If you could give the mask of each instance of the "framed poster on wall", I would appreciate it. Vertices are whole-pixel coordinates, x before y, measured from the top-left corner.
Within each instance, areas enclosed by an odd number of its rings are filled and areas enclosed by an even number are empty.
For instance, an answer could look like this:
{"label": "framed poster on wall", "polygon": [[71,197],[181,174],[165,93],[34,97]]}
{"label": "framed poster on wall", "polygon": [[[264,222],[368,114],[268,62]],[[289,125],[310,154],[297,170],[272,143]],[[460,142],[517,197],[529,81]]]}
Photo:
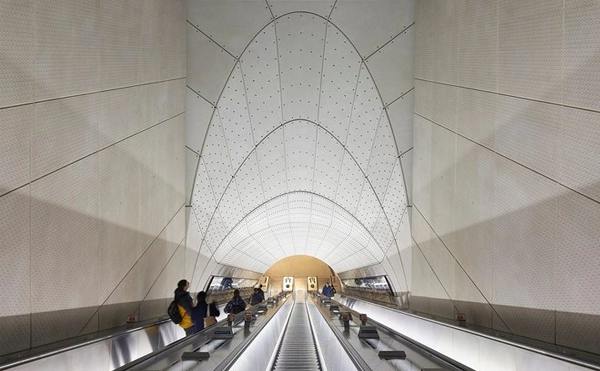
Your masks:
{"label": "framed poster on wall", "polygon": [[283,291],[292,291],[293,289],[294,278],[292,277],[284,277],[283,280]]}
{"label": "framed poster on wall", "polygon": [[313,291],[318,290],[318,284],[317,277],[307,277],[307,287],[308,291]]}

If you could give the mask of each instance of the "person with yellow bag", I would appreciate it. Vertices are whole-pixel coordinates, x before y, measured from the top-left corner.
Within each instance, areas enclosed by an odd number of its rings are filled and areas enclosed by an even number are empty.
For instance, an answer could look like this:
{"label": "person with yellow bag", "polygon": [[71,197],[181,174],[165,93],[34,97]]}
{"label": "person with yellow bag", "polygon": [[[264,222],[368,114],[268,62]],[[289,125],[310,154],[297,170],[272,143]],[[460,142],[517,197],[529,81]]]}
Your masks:
{"label": "person with yellow bag", "polygon": [[197,302],[196,306],[192,310],[192,320],[195,325],[195,332],[198,332],[202,330],[206,327],[210,326],[216,323],[216,318],[221,314],[217,307],[214,301],[209,304],[206,301],[207,293],[201,290],[197,295]]}

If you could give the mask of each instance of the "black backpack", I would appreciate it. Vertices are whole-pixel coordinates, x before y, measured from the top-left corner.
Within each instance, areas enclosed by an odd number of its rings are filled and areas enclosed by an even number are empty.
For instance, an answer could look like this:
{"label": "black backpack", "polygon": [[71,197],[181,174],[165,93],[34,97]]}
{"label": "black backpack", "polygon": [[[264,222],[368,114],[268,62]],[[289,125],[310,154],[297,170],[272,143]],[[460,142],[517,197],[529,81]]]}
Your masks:
{"label": "black backpack", "polygon": [[178,309],[178,307],[177,303],[174,299],[169,305],[167,311],[170,318],[175,324],[179,324],[182,320],[182,318]]}

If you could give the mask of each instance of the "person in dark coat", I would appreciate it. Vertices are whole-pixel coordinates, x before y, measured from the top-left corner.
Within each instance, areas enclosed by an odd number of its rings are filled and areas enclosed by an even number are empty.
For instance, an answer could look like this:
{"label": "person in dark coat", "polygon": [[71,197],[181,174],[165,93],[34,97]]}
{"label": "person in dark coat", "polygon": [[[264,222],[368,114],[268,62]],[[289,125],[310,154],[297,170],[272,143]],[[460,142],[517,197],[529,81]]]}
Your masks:
{"label": "person in dark coat", "polygon": [[178,283],[176,290],[174,292],[175,297],[174,299],[177,304],[178,309],[182,319],[179,325],[185,330],[186,336],[194,333],[195,331],[194,324],[192,320],[191,315],[193,308],[193,301],[188,291],[189,289],[189,283],[186,279],[181,279]]}
{"label": "person in dark coat", "polygon": [[205,318],[210,317],[217,317],[221,314],[214,301],[209,304],[206,301],[207,293],[201,290],[197,295],[197,304],[193,309],[191,318],[194,323],[195,327],[195,332],[202,331],[205,327]]}
{"label": "person in dark coat", "polygon": [[245,310],[247,305],[245,301],[241,298],[240,293],[238,289],[235,289],[233,294],[234,294],[233,298],[227,303],[224,309],[225,313],[231,313],[235,314],[239,313],[244,310]]}
{"label": "person in dark coat", "polygon": [[324,286],[322,290],[322,294],[327,297],[330,298],[333,296],[333,288],[328,281]]}
{"label": "person in dark coat", "polygon": [[265,294],[263,290],[262,289],[263,285],[261,284],[259,284],[258,291],[258,293],[260,297],[260,302],[264,301],[265,299]]}
{"label": "person in dark coat", "polygon": [[262,302],[260,293],[259,292],[259,288],[254,288],[254,291],[250,299],[250,305],[255,305],[260,303],[261,302]]}

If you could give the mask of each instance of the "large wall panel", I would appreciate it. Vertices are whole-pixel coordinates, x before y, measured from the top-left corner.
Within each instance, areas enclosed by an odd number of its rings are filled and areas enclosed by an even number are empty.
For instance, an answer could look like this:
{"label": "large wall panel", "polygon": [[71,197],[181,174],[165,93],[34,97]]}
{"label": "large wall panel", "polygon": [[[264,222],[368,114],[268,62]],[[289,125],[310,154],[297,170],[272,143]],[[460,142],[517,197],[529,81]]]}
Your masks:
{"label": "large wall panel", "polygon": [[533,0],[531,1],[499,1],[498,28],[498,92],[510,95],[558,103],[562,102],[562,58],[563,0]]}
{"label": "large wall panel", "polygon": [[0,24],[4,27],[0,28],[0,55],[2,55],[2,67],[0,71],[0,107],[4,107],[18,104],[31,103],[34,99],[34,66],[35,44],[30,41],[34,38],[35,31],[33,7],[34,0],[11,0],[0,2]]}
{"label": "large wall panel", "polygon": [[[534,1],[462,0],[438,2],[416,1],[415,69],[414,186],[414,206],[424,218],[413,225],[412,233],[420,248],[413,251],[413,294],[415,308],[438,315],[445,302],[453,302],[458,309],[467,308],[467,322],[557,345],[600,354],[597,338],[600,320],[596,294],[589,289],[597,285],[598,262],[593,252],[598,240],[598,206],[600,201],[598,119],[597,89],[600,73],[595,62],[599,45],[597,16],[600,9],[596,1]],[[423,242],[423,225],[429,225],[453,255],[449,259],[433,258],[430,246]],[[426,271],[418,257],[430,259],[430,267],[449,295],[445,299],[420,277]],[[460,275],[468,275],[470,283],[465,287],[458,283]],[[455,138],[455,152],[448,151],[449,137]],[[425,292],[430,299],[420,297]]]}
{"label": "large wall panel", "polygon": [[[39,345],[58,340],[79,335],[84,331],[89,319],[93,314],[98,291],[99,272],[97,259],[98,243],[98,155],[92,155],[33,183],[31,187],[31,281],[32,309],[33,345]],[[68,321],[58,320],[61,315],[68,317]],[[82,309],[76,311],[60,312],[70,309]]]}
{"label": "large wall panel", "polygon": [[35,45],[35,62],[34,67],[35,89],[34,96],[35,100],[43,100],[99,91],[101,87],[101,46],[100,1],[94,0],[84,1],[62,0],[51,0],[42,2],[35,2],[34,9],[34,15],[35,35],[32,39]]}
{"label": "large wall panel", "polygon": [[0,137],[0,195],[4,194],[12,190],[29,182],[30,170],[30,131],[33,125],[33,114],[34,110],[32,105],[26,105],[0,110],[0,130],[2,134]]}
{"label": "large wall panel", "polygon": [[35,104],[34,109],[35,121],[31,131],[31,178],[35,179],[56,170],[98,150],[98,123],[100,108],[100,94],[89,94],[70,98],[49,101]]}
{"label": "large wall panel", "polygon": [[[14,352],[29,347],[31,339],[30,326],[31,303],[32,297],[30,292],[31,282],[30,223],[30,187],[27,185],[0,198],[0,262],[12,262],[3,266],[0,272],[0,281],[3,285],[0,291],[0,328],[2,328],[2,335],[0,339],[0,348],[6,353]],[[20,300],[13,299],[20,296]]]}
{"label": "large wall panel", "polygon": [[[4,297],[0,309],[0,356],[125,324],[126,314],[133,313],[143,303],[147,313],[158,313],[157,303],[171,296],[167,280],[155,280],[168,264],[171,254],[184,238],[183,219],[177,218],[179,227],[165,228],[184,204],[185,30],[185,1],[150,1],[52,0],[43,2],[6,0],[0,2],[0,51],[2,55],[0,106],[0,250],[1,292],[9,294],[18,289],[19,300]],[[133,304],[121,309],[112,296]],[[148,250],[151,264],[138,258]],[[162,230],[170,236],[158,238]],[[177,261],[182,272],[185,263]]]}

